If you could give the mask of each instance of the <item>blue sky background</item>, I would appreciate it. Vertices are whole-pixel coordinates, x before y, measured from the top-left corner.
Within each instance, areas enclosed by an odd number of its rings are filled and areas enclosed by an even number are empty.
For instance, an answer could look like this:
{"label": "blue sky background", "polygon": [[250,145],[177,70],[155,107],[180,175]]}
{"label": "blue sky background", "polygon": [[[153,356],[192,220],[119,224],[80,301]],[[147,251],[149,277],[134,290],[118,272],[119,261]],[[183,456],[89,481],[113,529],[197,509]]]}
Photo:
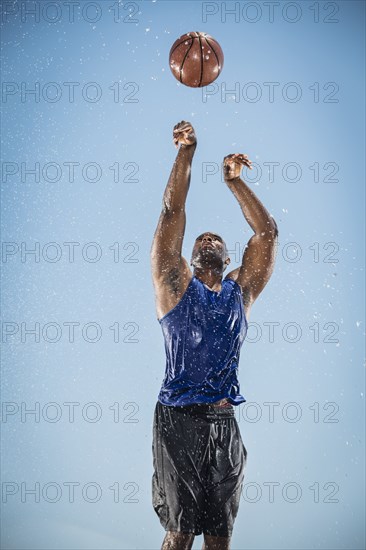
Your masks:
{"label": "blue sky background", "polygon": [[[247,339],[242,346],[239,373],[241,391],[248,401],[235,410],[248,457],[244,491],[232,539],[232,549],[361,549],[365,546],[364,521],[364,265],[364,114],[364,2],[280,2],[271,17],[265,2],[239,2],[236,14],[224,13],[236,3],[161,1],[124,3],[100,2],[77,2],[73,20],[66,2],[2,2],[2,11],[2,361],[2,484],[2,547],[9,549],[159,549],[165,534],[151,505],[153,414],[165,367],[163,338],[156,314],[149,255],[165,188],[176,153],[172,143],[172,127],[183,118],[193,123],[198,140],[186,210],[187,224],[182,254],[189,260],[195,237],[206,229],[220,233],[229,245],[232,269],[240,264],[243,248],[253,234],[232,194],[220,177],[222,157],[235,151],[248,154],[256,168],[246,181],[274,217],[279,228],[279,246],[273,276],[251,310]],[[192,89],[179,84],[170,73],[167,54],[177,37],[195,29],[206,32],[219,40],[225,55],[224,69],[211,89]],[[22,88],[33,88],[40,85],[39,102],[32,94],[21,95]],[[22,254],[22,249],[40,249],[39,257]],[[27,172],[39,162],[40,178]],[[39,499],[26,492],[39,484]],[[20,411],[39,407],[40,417]],[[69,421],[70,403],[74,403],[74,422]],[[70,498],[69,483],[75,483],[74,499]],[[201,549],[202,535],[192,548]],[[73,86],[74,102],[68,97]],[[269,97],[270,82],[275,96]],[[36,336],[25,332],[36,328]]]}

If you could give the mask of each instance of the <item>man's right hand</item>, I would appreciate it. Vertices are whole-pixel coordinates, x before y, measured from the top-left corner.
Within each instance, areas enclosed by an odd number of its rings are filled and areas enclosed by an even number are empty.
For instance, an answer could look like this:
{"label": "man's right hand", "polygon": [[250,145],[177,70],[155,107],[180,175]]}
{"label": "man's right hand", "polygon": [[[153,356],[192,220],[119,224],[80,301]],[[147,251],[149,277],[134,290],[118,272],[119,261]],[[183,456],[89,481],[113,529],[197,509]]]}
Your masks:
{"label": "man's right hand", "polygon": [[182,121],[175,125],[173,131],[173,141],[177,149],[180,143],[182,145],[189,146],[196,145],[197,143],[195,132],[190,122]]}
{"label": "man's right hand", "polygon": [[224,178],[226,182],[235,179],[239,178],[241,173],[242,167],[245,166],[250,169],[252,169],[252,163],[249,159],[247,155],[238,153],[232,154],[225,156],[223,164]]}

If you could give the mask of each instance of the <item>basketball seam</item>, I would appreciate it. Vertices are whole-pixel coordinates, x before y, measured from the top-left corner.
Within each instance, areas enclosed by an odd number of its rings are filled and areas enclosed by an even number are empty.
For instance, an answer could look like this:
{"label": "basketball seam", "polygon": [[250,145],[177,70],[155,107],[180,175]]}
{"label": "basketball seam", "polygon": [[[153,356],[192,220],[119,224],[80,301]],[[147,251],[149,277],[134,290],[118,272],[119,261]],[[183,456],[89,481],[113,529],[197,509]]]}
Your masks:
{"label": "basketball seam", "polygon": [[170,57],[173,53],[179,46],[183,44],[188,40],[192,39],[192,37],[188,37],[190,38],[187,38],[178,43],[175,47],[173,47],[175,48],[170,51],[169,56]]}
{"label": "basketball seam", "polygon": [[190,47],[188,49],[183,59],[180,69],[180,82],[183,83],[182,80],[182,72],[184,63],[189,52],[193,44],[195,38],[192,38],[191,41]]}
{"label": "basketball seam", "polygon": [[220,62],[218,56],[215,51],[215,50],[211,44],[209,43],[207,38],[205,38],[206,41],[208,45],[212,50],[216,58],[218,65],[219,69],[221,70]]}
{"label": "basketball seam", "polygon": [[202,37],[198,36],[200,48],[200,57],[201,63],[200,78],[198,86],[199,88],[201,85],[201,84],[203,76],[203,60],[202,43],[201,38]]}

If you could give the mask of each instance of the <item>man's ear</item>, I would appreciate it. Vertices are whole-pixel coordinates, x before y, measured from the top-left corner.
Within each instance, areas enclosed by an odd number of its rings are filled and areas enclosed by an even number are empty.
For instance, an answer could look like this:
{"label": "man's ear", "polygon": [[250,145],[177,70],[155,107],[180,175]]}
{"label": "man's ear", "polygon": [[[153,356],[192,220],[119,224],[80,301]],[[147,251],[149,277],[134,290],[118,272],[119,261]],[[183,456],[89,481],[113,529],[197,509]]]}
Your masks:
{"label": "man's ear", "polygon": [[224,272],[228,266],[231,262],[231,259],[228,257],[225,262],[225,265]]}

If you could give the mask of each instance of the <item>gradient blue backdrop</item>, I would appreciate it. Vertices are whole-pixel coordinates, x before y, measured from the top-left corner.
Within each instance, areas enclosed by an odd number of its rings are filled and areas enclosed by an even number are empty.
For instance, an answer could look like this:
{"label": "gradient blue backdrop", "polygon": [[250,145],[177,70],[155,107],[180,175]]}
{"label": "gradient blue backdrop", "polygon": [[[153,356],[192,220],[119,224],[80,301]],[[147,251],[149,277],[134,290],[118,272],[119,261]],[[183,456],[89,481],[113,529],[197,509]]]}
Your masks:
{"label": "gradient blue backdrop", "polygon": [[[162,203],[162,197],[176,153],[172,143],[172,127],[182,119],[193,122],[198,139],[187,206],[187,226],[182,254],[189,259],[195,237],[204,230],[217,231],[227,242],[232,258],[231,269],[240,265],[242,250],[252,233],[233,195],[222,181],[219,168],[225,154],[244,151],[259,168],[248,175],[248,182],[279,226],[279,245],[273,277],[252,308],[248,336],[241,353],[239,376],[246,402],[236,412],[248,456],[245,487],[232,541],[232,549],[364,549],[364,265],[364,2],[280,2],[271,19],[266,2],[227,2],[155,1],[119,3],[106,2],[76,2],[73,21],[66,2],[10,2],[2,2],[2,243],[2,412],[2,547],[8,549],[158,549],[165,534],[151,505],[152,417],[165,367],[163,339],[156,315],[149,254]],[[208,32],[220,42],[225,55],[224,69],[213,88],[201,90],[181,86],[170,73],[167,53],[177,37],[193,29]],[[21,95],[21,87],[34,88],[38,81],[41,96]],[[39,262],[34,255],[21,256],[22,243],[28,250],[40,246]],[[21,414],[22,407],[41,410],[40,416]],[[76,402],[74,422],[69,421],[69,402]],[[69,260],[69,242],[77,243],[73,262]],[[74,82],[74,101],[69,101],[67,83]],[[77,163],[73,180],[64,163]],[[38,162],[40,178],[26,172]],[[68,325],[76,322],[74,341],[70,341]],[[39,338],[24,333],[39,324]],[[76,483],[73,503],[66,483]],[[39,499],[27,492],[39,484]],[[269,81],[275,84],[273,102],[269,96]],[[120,165],[119,178],[108,167]],[[278,163],[272,178],[268,163]],[[102,257],[93,263],[96,247],[95,242]],[[196,538],[194,549],[201,548],[202,536]],[[118,88],[121,96],[114,102],[113,90]],[[97,88],[102,96],[93,102]]]}

